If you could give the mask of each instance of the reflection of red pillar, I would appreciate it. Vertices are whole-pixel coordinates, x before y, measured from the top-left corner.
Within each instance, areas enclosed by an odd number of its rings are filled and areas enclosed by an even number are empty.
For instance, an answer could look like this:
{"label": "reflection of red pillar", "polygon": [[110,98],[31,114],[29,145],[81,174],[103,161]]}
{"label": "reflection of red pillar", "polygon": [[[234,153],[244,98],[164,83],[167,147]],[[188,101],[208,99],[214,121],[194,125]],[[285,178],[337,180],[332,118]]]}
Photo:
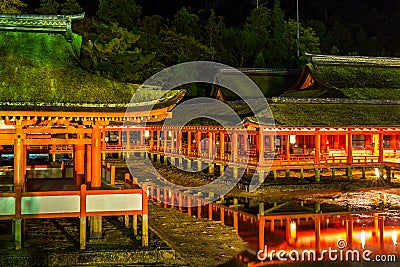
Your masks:
{"label": "reflection of red pillar", "polygon": [[93,126],[92,133],[92,167],[91,184],[92,188],[100,188],[101,186],[101,146],[100,148],[101,132],[99,126],[96,124],[97,125]]}
{"label": "reflection of red pillar", "polygon": [[265,220],[263,219],[259,219],[259,250],[264,250],[264,236]]}
{"label": "reflection of red pillar", "polygon": [[373,226],[372,236],[374,240],[377,240],[377,234],[379,230],[379,218],[377,213],[374,213],[374,228]]}
{"label": "reflection of red pillar", "polygon": [[382,252],[384,249],[384,226],[385,216],[383,216],[379,218],[379,232],[380,244],[380,248]]}
{"label": "reflection of red pillar", "polygon": [[352,215],[348,215],[347,219],[346,220],[346,233],[347,243],[349,248],[352,248],[353,234],[353,219]]}
{"label": "reflection of red pillar", "polygon": [[239,225],[238,216],[238,212],[234,212],[233,216],[234,215],[233,221],[234,229],[236,229],[236,233],[238,236],[239,232]]}
{"label": "reflection of red pillar", "polygon": [[316,216],[315,219],[315,247],[317,255],[320,253],[321,247],[320,241],[321,227],[321,220],[320,216]]}

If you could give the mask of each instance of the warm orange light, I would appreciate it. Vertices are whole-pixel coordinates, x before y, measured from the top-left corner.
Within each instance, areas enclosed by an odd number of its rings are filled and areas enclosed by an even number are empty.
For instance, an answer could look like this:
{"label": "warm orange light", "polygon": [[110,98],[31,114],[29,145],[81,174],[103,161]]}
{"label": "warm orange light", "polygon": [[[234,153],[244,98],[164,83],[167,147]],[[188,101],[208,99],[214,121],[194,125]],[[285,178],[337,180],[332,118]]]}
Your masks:
{"label": "warm orange light", "polygon": [[360,234],[360,239],[362,246],[363,250],[365,248],[366,236],[366,234],[364,230],[362,230]]}
{"label": "warm orange light", "polygon": [[398,236],[397,230],[393,229],[392,236],[392,240],[394,245],[398,244],[397,243],[397,234]]}
{"label": "warm orange light", "polygon": [[290,224],[290,237],[292,238],[296,238],[297,232],[296,234],[297,230],[297,227],[295,221],[292,221]]}

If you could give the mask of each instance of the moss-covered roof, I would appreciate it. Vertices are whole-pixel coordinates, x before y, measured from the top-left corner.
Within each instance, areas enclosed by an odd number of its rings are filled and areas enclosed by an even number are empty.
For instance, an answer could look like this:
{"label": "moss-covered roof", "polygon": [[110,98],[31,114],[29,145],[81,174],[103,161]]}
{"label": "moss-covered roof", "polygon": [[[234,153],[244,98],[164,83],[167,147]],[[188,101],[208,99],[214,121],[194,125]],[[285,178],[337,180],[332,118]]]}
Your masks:
{"label": "moss-covered roof", "polygon": [[[80,66],[79,59],[82,39],[80,35],[72,34],[72,42],[67,41],[63,34],[38,32],[20,32],[0,31],[0,98],[2,103],[27,103],[27,107],[37,105],[39,109],[53,104],[61,110],[75,108],[82,104],[121,105],[129,103],[139,85],[118,82],[101,77],[87,71]],[[142,102],[158,99],[161,90],[148,89],[140,96]]]}
{"label": "moss-covered roof", "polygon": [[[305,98],[310,97],[323,97],[365,99],[400,99],[400,59],[392,58],[345,57],[320,56],[322,58],[313,58],[312,62],[305,66],[303,73],[305,73],[291,90],[285,92],[282,96]],[[313,82],[304,87],[307,76],[313,77]],[[299,88],[303,85],[302,89]]]}
{"label": "moss-covered roof", "polygon": [[270,105],[275,121],[275,125],[296,126],[310,126],[314,125],[319,126],[356,126],[360,125],[371,126],[395,126],[400,124],[400,105],[381,105],[359,104],[272,104]]}
{"label": "moss-covered roof", "polygon": [[[273,69],[241,68],[240,71],[248,76],[258,87],[261,91],[265,97],[270,97],[277,96],[289,89],[295,83],[299,76],[299,72],[296,70]],[[221,70],[215,75],[215,79],[220,81],[222,80],[235,79],[235,83],[236,82],[244,81],[234,77],[238,73],[227,70]],[[233,93],[229,89],[222,88],[221,90],[226,98],[231,101],[241,99]]]}

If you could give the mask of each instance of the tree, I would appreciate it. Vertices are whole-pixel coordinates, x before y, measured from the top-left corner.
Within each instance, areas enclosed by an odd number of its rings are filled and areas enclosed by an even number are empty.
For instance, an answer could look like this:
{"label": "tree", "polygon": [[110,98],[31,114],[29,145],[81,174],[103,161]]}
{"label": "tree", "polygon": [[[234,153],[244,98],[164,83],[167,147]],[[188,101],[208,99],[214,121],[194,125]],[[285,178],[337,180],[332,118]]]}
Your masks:
{"label": "tree", "polygon": [[273,37],[271,45],[270,53],[269,58],[270,56],[270,63],[272,67],[279,68],[285,67],[285,62],[287,62],[287,57],[288,57],[286,44],[284,39],[285,31],[284,13],[280,6],[280,1],[276,0],[274,3],[272,16],[273,28]]}
{"label": "tree", "polygon": [[78,14],[82,12],[83,10],[82,8],[76,0],[66,0],[61,6],[61,13],[64,14],[68,15],[71,14]]}
{"label": "tree", "polygon": [[211,10],[211,12],[206,24],[205,29],[205,35],[206,37],[204,41],[205,41],[210,48],[212,53],[212,60],[222,60],[219,58],[215,58],[221,53],[217,53],[217,51],[219,51],[223,50],[224,44],[223,46],[222,34],[226,27],[221,16],[217,18],[216,14],[214,10]]}
{"label": "tree", "polygon": [[58,10],[60,6],[60,5],[57,1],[53,0],[41,0],[40,3],[40,7],[35,10],[37,13],[45,15],[51,15],[58,14]]}
{"label": "tree", "polygon": [[21,13],[22,8],[26,7],[28,5],[18,0],[0,0],[0,13],[4,13],[17,14]]}
{"label": "tree", "polygon": [[130,30],[136,28],[139,19],[141,15],[141,6],[137,5],[134,0],[100,0],[99,7],[97,14],[99,18],[107,24],[114,22],[118,23],[119,26],[126,28]]}
{"label": "tree", "polygon": [[297,22],[290,20],[285,23],[285,39],[287,50],[287,67],[294,68],[301,68],[308,60],[304,52],[311,53],[320,53],[319,47],[320,43],[319,38],[311,27],[304,27],[300,23],[300,52],[301,50],[300,58],[297,58],[297,42],[296,38]]}
{"label": "tree", "polygon": [[126,82],[142,82],[148,77],[155,54],[143,54],[140,49],[136,46],[140,36],[129,31],[125,28],[119,27],[116,22],[109,25],[101,24],[97,26],[96,32],[86,37],[87,41],[83,46],[83,65],[97,74],[115,80]]}
{"label": "tree", "polygon": [[199,27],[198,22],[199,22],[199,18],[196,14],[192,14],[188,12],[188,10],[184,7],[178,11],[175,15],[174,18],[173,25],[175,28],[177,33],[180,34],[190,36],[196,38],[198,38],[200,35]]}

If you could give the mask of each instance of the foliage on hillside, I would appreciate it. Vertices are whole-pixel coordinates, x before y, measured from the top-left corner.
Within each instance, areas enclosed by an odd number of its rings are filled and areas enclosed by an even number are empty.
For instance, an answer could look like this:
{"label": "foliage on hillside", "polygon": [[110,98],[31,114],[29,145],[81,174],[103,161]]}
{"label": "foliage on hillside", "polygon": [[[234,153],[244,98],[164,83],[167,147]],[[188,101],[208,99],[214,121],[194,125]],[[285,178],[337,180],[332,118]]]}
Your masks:
{"label": "foliage on hillside", "polygon": [[112,81],[85,71],[77,64],[81,42],[81,37],[74,34],[72,43],[68,43],[63,35],[48,33],[16,32],[0,32],[0,55],[2,59],[0,63],[0,97],[2,101],[19,102],[43,102],[50,103],[54,102],[69,103],[128,103],[137,87],[134,85]]}

